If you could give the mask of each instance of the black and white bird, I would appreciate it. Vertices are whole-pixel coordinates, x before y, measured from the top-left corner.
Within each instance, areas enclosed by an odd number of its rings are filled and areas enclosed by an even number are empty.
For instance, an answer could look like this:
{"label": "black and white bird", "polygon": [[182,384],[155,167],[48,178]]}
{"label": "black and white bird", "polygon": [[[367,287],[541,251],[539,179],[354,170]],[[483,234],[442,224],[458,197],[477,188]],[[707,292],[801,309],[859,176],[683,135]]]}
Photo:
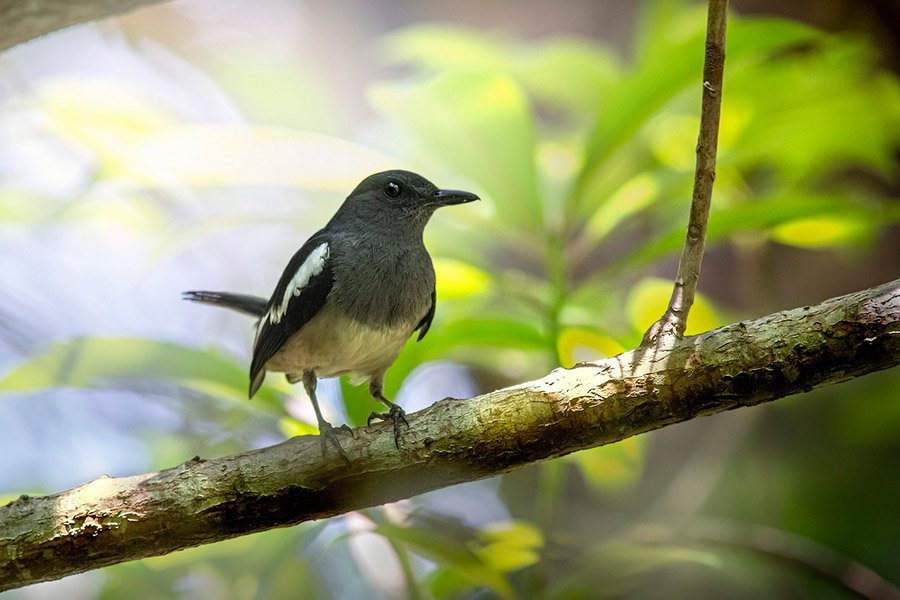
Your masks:
{"label": "black and white bird", "polygon": [[249,398],[254,396],[269,371],[285,373],[289,383],[302,382],[316,413],[324,455],[328,439],[346,459],[331,425],[323,417],[316,398],[317,377],[330,377],[348,374],[369,381],[369,394],[387,406],[388,412],[370,414],[369,423],[376,418],[394,422],[395,443],[399,446],[399,425],[406,422],[404,411],[383,395],[384,375],[412,334],[418,330],[418,341],[427,334],[435,313],[435,275],[432,260],[423,243],[423,230],[436,208],[476,201],[479,196],[465,191],[439,189],[428,180],[410,171],[392,170],[367,176],[349,195],[325,227],[311,236],[291,258],[270,299],[224,292],[185,291],[185,299],[222,306],[258,317],[250,371]]}

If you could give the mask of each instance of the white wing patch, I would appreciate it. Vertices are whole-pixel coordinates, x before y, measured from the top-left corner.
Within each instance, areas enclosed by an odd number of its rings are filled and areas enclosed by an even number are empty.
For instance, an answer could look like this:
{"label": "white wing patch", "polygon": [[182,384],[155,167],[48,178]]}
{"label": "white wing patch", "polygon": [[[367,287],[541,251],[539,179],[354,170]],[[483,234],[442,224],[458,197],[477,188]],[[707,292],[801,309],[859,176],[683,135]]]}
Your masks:
{"label": "white wing patch", "polygon": [[304,287],[308,284],[311,278],[321,273],[330,254],[328,242],[323,242],[312,251],[298,269],[286,288],[280,304],[273,306],[260,323],[260,328],[266,320],[273,324],[278,324],[286,312],[291,296],[299,296]]}

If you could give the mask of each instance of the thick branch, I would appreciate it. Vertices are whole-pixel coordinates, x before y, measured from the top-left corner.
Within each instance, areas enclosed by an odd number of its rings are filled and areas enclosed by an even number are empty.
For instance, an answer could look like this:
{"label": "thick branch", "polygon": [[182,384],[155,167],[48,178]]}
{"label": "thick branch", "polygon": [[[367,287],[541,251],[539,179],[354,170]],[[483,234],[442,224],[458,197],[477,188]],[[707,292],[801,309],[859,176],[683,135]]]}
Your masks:
{"label": "thick branch", "polygon": [[627,352],[612,358],[567,370],[558,369],[541,379],[467,400],[446,399],[410,416],[398,451],[389,424],[359,429],[357,438],[344,437],[341,442],[353,463],[348,468],[335,452],[323,460],[318,440],[312,436],[296,437],[273,447],[211,460],[196,458],[169,470],[121,478],[101,478],[78,488],[47,497],[18,499],[0,509],[0,591],[138,558],[153,556],[262,530],[330,516],[407,497],[441,487],[495,475],[537,461],[612,442],[667,425],[734,408],[753,405],[900,364],[900,284],[899,280],[872,289],[722,328],[675,342],[670,348]]}
{"label": "thick branch", "polygon": [[162,0],[0,0],[0,52],[19,44],[57,30],[77,24],[97,20],[127,12],[141,6],[158,3]]}
{"label": "thick branch", "polygon": [[696,150],[697,156],[688,228],[674,283],[673,291],[665,314],[646,332],[643,345],[648,346],[664,335],[682,336],[686,328],[688,315],[693,304],[704,252],[706,231],[714,181],[725,56],[725,36],[726,32],[727,0],[709,0],[705,58],[703,72],[703,89],[700,128]]}

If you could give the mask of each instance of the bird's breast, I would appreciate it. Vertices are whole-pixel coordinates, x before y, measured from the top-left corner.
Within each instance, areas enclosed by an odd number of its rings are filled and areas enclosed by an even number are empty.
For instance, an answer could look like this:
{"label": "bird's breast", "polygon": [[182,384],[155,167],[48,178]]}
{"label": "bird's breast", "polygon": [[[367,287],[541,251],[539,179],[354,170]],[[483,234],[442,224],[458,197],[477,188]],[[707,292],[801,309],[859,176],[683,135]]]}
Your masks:
{"label": "bird's breast", "polygon": [[344,254],[335,263],[334,281],[329,301],[347,317],[376,328],[404,329],[408,327],[415,327],[430,309],[435,281],[435,275],[431,259],[423,245],[384,242],[357,245],[351,248],[341,248],[337,251]]}

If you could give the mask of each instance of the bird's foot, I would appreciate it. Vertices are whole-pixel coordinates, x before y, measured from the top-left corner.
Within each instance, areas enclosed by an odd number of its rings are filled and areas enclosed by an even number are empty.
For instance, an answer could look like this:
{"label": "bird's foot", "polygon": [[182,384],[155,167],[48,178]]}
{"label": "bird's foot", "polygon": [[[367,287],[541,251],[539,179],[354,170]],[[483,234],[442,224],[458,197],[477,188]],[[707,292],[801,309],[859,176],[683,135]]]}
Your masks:
{"label": "bird's foot", "polygon": [[336,431],[339,430],[349,431],[354,438],[355,436],[353,430],[345,424],[335,429],[330,423],[324,421],[319,424],[319,435],[323,458],[327,455],[327,446],[329,441],[335,447],[341,457],[348,466],[351,462],[338,441]]}
{"label": "bird's foot", "polygon": [[395,445],[399,450],[400,425],[401,421],[408,428],[409,424],[406,418],[404,410],[398,405],[392,404],[387,413],[379,413],[373,412],[368,416],[367,425],[371,425],[373,420],[377,419],[384,420],[388,420],[392,421],[394,429],[394,437]]}

